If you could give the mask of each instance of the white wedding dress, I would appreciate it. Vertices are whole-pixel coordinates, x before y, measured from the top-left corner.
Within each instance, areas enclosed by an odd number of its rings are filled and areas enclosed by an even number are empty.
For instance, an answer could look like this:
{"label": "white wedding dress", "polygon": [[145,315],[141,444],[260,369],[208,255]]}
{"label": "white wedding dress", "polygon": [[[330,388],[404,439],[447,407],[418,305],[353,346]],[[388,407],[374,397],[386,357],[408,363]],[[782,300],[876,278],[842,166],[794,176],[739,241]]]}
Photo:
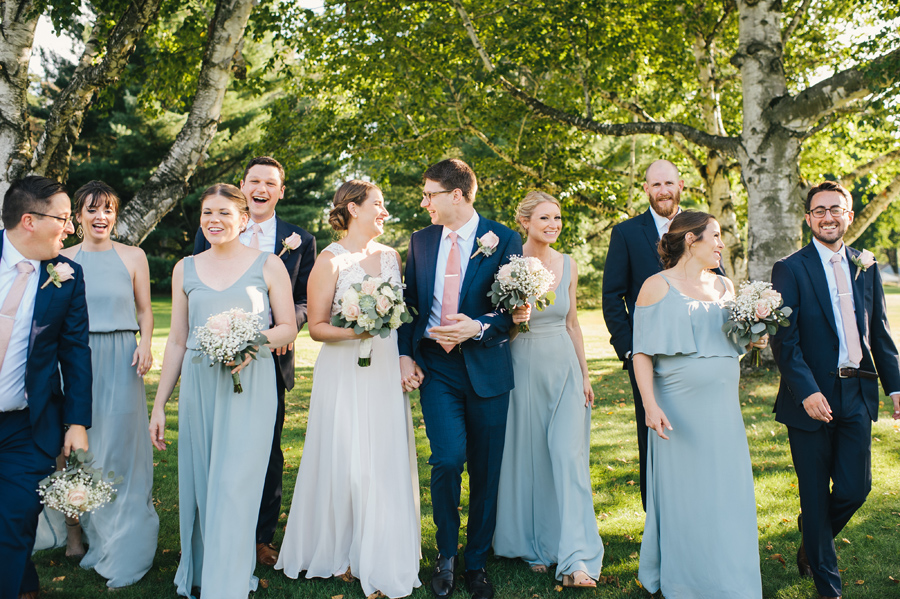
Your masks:
{"label": "white wedding dress", "polygon": [[[324,342],[315,365],[306,437],[284,539],[276,566],[293,579],[305,570],[307,578],[325,578],[344,574],[348,569],[360,581],[366,596],[378,591],[391,598],[406,597],[419,585],[420,537],[419,491],[414,438],[409,401],[401,388],[396,331],[385,339],[373,338],[371,365],[363,368],[357,364],[360,341]],[[338,301],[351,284],[362,282],[365,275],[356,256],[334,242],[324,250],[336,255],[340,269],[331,314],[339,312]],[[386,247],[381,253],[381,275],[395,284],[401,283],[400,267],[393,251]]]}

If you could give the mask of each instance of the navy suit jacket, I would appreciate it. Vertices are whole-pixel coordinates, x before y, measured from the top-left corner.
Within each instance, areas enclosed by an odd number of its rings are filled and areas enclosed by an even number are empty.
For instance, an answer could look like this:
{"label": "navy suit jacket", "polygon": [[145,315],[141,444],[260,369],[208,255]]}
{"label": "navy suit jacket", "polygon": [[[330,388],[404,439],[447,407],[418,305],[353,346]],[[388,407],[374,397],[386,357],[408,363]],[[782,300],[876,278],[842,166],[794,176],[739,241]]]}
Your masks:
{"label": "navy suit jacket", "polygon": [[[809,417],[802,405],[804,399],[819,391],[830,400],[835,383],[838,362],[839,340],[824,268],[817,249],[811,243],[800,250],[776,263],[772,272],[773,287],[782,294],[784,304],[793,310],[789,327],[780,328],[772,340],[772,349],[782,376],[774,410],[778,422],[811,432],[824,424]],[[878,373],[885,392],[900,391],[900,363],[896,347],[891,337],[879,269],[875,265],[856,276],[858,268],[851,261],[850,268],[856,320],[864,355],[859,369]],[[870,418],[877,421],[879,400],[877,381],[869,379],[860,379],[862,393]],[[847,246],[848,256],[855,257],[861,252]]]}
{"label": "navy suit jacket", "polygon": [[[309,276],[316,259],[316,240],[312,235],[303,229],[282,220],[276,216],[276,231],[275,254],[281,253],[282,242],[292,234],[297,233],[301,238],[301,245],[295,250],[291,250],[284,253],[281,258],[287,269],[291,280],[298,332],[307,321],[307,287]],[[294,385],[294,354],[293,349],[280,356],[274,356],[278,365],[277,369],[278,375],[285,389],[290,392]],[[199,227],[195,237],[193,255],[198,254],[209,249],[210,245]]]}
{"label": "navy suit jacket", "polygon": [[[481,397],[493,397],[512,390],[514,384],[508,332],[512,322],[511,314],[496,309],[491,303],[488,295],[496,273],[503,264],[509,262],[509,255],[522,254],[521,236],[503,225],[479,216],[476,239],[491,230],[500,238],[497,247],[490,257],[480,254],[473,258],[461,255],[461,260],[469,260],[460,293],[459,312],[487,325],[481,340],[468,339],[460,346],[474,391]],[[419,342],[424,338],[433,300],[438,254],[443,226],[433,225],[412,234],[405,271],[405,301],[418,311],[412,322],[402,325],[398,331],[399,353],[412,357],[428,376],[427,368],[420,355]]]}
{"label": "navy suit jacket", "polygon": [[[659,234],[649,207],[645,212],[616,225],[612,228],[602,283],[602,309],[606,325],[611,337],[611,342],[619,359],[626,363],[626,355],[633,350],[633,318],[636,300],[646,279],[664,270],[658,252]],[[720,267],[713,272],[725,276],[725,271]]]}
{"label": "navy suit jacket", "polygon": [[[83,272],[80,265],[60,255],[54,260],[41,262],[28,348],[28,355],[25,371],[25,391],[35,443],[48,455],[55,456],[59,454],[63,444],[65,425],[91,426],[92,386],[91,354],[88,342],[89,331]],[[74,276],[58,288],[52,283],[41,289],[49,277],[46,267],[50,264],[66,263],[74,269]],[[0,235],[0,256],[5,237]]]}

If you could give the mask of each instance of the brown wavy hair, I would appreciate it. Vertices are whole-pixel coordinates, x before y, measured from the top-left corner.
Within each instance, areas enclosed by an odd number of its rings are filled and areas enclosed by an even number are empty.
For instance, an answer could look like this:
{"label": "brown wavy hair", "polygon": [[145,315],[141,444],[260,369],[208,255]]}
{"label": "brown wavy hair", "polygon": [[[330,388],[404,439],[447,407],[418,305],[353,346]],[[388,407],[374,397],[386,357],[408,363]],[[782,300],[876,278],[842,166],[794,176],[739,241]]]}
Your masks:
{"label": "brown wavy hair", "polygon": [[699,211],[682,211],[672,219],[668,232],[661,236],[658,245],[658,252],[664,268],[669,269],[675,266],[688,249],[685,239],[687,233],[693,233],[697,240],[701,240],[707,226],[715,218],[710,214]]}
{"label": "brown wavy hair", "polygon": [[220,196],[231,201],[237,209],[239,214],[249,214],[249,206],[245,197],[239,188],[233,185],[224,183],[219,183],[208,187],[203,193],[200,198],[200,203],[201,207],[207,198],[215,196]]}
{"label": "brown wavy hair", "polygon": [[381,190],[378,186],[369,182],[354,179],[346,182],[337,190],[333,199],[333,207],[329,214],[329,223],[335,231],[343,232],[347,230],[351,219],[351,215],[348,207],[351,202],[360,205],[366,201],[369,191],[374,190]]}

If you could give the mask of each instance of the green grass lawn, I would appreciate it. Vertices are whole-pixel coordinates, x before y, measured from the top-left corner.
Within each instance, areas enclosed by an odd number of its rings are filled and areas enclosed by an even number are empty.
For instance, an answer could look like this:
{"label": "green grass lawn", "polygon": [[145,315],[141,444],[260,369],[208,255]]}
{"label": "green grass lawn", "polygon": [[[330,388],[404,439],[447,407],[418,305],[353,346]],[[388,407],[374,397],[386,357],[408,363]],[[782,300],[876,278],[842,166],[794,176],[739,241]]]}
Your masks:
{"label": "green grass lawn", "polygon": [[[598,526],[605,544],[604,575],[610,577],[595,590],[564,590],[578,596],[648,598],[636,580],[643,523],[639,492],[633,406],[628,378],[612,351],[600,311],[586,311],[580,314],[597,401],[593,415],[591,471]],[[817,596],[811,580],[798,578],[794,561],[800,538],[796,528],[799,499],[785,427],[775,422],[771,410],[778,383],[777,375],[766,370],[745,375],[740,384],[740,397],[755,476],[761,565],[765,598],[793,599]],[[876,599],[900,596],[900,497],[900,425],[889,419],[888,407],[881,408],[881,420],[873,426],[873,489],[866,503],[836,541],[846,597]],[[179,558],[177,470],[177,395],[167,406],[169,450],[155,453],[154,497],[161,524],[158,549],[153,569],[138,584],[114,594],[119,599],[176,597],[173,581]],[[275,541],[279,545],[292,495],[306,430],[312,372],[319,346],[303,331],[297,341],[297,384],[287,399],[287,418],[283,438],[286,460],[282,522]],[[93,598],[106,592],[104,579],[92,572],[85,571],[66,559],[62,548],[35,555],[44,597],[55,599]],[[363,598],[360,584],[336,580],[292,581],[270,567],[258,567],[256,573],[264,582],[255,598]],[[534,574],[521,562],[496,558],[487,565],[500,598],[557,598],[559,590],[551,575]],[[420,575],[423,585],[412,597],[431,597],[428,584],[436,550],[429,492],[428,447],[417,394],[411,396],[416,431],[422,511],[423,558]],[[152,406],[169,322],[169,300],[161,298],[155,301],[154,369],[147,377],[148,406]],[[900,294],[888,294],[890,320],[900,333]],[[467,495],[463,493],[463,528],[467,514]],[[461,588],[457,596],[468,596]]]}

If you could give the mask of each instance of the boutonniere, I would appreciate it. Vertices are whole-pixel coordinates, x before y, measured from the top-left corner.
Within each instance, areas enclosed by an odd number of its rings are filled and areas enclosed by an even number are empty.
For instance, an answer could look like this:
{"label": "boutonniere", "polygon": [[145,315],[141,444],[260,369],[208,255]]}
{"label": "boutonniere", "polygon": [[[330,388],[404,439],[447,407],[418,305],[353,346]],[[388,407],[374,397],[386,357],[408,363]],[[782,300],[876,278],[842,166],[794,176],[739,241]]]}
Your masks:
{"label": "boutonniere", "polygon": [[278,255],[279,259],[285,252],[289,252],[295,250],[301,245],[302,240],[300,235],[296,233],[292,233],[290,236],[282,241],[283,248]]}
{"label": "boutonniere", "polygon": [[857,272],[855,273],[854,280],[858,278],[860,271],[866,271],[868,268],[876,263],[874,254],[868,250],[862,250],[859,255],[850,257],[850,259],[858,268]]}
{"label": "boutonniere", "polygon": [[41,289],[45,288],[51,283],[60,288],[62,283],[71,279],[74,277],[74,271],[71,266],[63,262],[60,262],[55,265],[51,263],[47,265],[46,269],[49,274],[49,278],[44,283],[41,287]]}
{"label": "boutonniere", "polygon": [[475,258],[478,254],[482,254],[486,257],[492,256],[497,247],[499,242],[499,238],[493,231],[489,231],[480,238],[476,238],[477,249],[469,259]]}

